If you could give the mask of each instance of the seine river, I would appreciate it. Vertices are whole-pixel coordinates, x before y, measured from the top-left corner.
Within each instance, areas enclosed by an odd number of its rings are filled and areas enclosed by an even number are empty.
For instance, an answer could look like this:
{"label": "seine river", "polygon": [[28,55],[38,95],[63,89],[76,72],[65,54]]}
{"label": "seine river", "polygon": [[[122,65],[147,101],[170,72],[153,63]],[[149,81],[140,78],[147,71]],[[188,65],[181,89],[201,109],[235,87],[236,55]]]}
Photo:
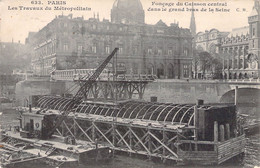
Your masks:
{"label": "seine river", "polygon": [[[80,165],[76,168],[181,168],[180,166],[172,165],[166,165],[161,163],[157,163],[141,158],[132,157],[132,158],[125,156],[117,156],[109,162],[93,165]],[[224,167],[229,168],[237,167],[240,168],[249,168],[260,167],[260,134],[256,134],[248,137],[247,138],[246,150],[244,160],[240,163],[225,163],[224,165],[218,166],[216,167],[218,168]],[[11,110],[6,110],[1,112],[0,115],[0,123],[3,124],[12,122],[16,120],[19,115],[17,111]],[[36,164],[38,165],[30,165],[29,167],[33,167],[50,168],[50,166],[42,165]],[[212,166],[206,166],[209,167],[214,167]],[[188,167],[192,167],[190,166],[185,166]]]}

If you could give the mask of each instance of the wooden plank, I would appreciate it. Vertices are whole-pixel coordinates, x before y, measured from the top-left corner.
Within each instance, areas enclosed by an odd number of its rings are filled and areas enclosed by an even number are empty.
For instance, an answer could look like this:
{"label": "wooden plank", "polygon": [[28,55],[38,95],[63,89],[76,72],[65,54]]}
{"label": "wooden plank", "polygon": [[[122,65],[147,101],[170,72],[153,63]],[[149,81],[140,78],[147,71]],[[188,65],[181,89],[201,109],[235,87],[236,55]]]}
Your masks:
{"label": "wooden plank", "polygon": [[186,143],[199,144],[213,144],[211,145],[217,144],[213,141],[201,141],[187,140],[181,140],[178,142],[182,143]]}

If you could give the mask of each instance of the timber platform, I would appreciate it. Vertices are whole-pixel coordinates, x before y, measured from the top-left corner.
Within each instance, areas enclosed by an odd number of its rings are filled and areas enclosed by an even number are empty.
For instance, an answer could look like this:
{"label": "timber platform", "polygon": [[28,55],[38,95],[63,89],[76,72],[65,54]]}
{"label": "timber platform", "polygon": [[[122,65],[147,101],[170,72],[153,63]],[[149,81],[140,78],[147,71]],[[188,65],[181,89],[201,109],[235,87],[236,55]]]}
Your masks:
{"label": "timber platform", "polygon": [[[41,147],[47,144],[51,144],[61,155],[69,157],[67,160],[81,162],[81,158],[85,158],[83,153],[89,151],[89,149],[94,150],[97,143],[107,151],[107,156],[111,153],[123,152],[130,156],[135,155],[143,155],[152,160],[157,158],[162,160],[162,162],[173,161],[178,164],[216,165],[221,164],[230,159],[243,154],[246,140],[242,126],[236,120],[236,111],[234,105],[212,104],[208,105],[204,104],[178,104],[150,102],[131,100],[114,102],[84,101],[71,111],[63,122],[56,130],[52,138],[45,140],[38,140],[33,137],[26,137],[26,135],[34,131],[36,138],[39,134],[44,134],[44,126],[48,123],[54,123],[58,118],[62,117],[62,111],[53,109],[44,108],[44,105],[38,104],[38,107],[32,108],[24,108],[25,111],[21,117],[20,133],[11,133],[3,134],[4,137],[15,139],[19,142],[27,142],[34,145],[36,140]],[[64,145],[64,138],[71,136],[75,139],[74,143],[70,142]],[[87,150],[77,148],[85,143],[89,145]],[[49,163],[55,155],[47,156]],[[73,158],[71,158],[69,153],[73,153]],[[46,105],[45,101],[38,101],[40,102]]]}

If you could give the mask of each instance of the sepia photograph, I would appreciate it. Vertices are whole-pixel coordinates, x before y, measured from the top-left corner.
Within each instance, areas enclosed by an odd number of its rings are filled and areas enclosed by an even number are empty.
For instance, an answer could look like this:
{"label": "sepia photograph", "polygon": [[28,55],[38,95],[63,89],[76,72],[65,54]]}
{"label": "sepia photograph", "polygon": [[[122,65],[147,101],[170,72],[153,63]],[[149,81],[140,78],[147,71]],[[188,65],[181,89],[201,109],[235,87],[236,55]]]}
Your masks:
{"label": "sepia photograph", "polygon": [[260,0],[82,0],[0,0],[0,168],[171,168],[188,168],[192,167],[219,168],[260,168],[260,17]]}

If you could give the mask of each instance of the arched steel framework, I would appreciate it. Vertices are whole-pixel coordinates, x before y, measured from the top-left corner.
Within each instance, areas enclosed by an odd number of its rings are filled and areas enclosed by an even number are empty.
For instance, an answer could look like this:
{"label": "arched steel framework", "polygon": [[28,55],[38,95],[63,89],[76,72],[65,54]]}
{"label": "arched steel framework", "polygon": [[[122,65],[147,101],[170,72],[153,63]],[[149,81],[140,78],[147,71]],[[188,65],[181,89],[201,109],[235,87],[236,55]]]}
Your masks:
{"label": "arched steel framework", "polygon": [[193,125],[194,109],[194,105],[184,104],[170,104],[150,102],[149,102],[127,101],[129,102],[122,103],[116,108],[113,106],[108,106],[100,105],[89,103],[81,103],[77,108],[75,112],[98,115],[116,117],[123,118],[136,119],[140,119],[150,121],[156,121],[165,122],[178,123],[190,125]]}

